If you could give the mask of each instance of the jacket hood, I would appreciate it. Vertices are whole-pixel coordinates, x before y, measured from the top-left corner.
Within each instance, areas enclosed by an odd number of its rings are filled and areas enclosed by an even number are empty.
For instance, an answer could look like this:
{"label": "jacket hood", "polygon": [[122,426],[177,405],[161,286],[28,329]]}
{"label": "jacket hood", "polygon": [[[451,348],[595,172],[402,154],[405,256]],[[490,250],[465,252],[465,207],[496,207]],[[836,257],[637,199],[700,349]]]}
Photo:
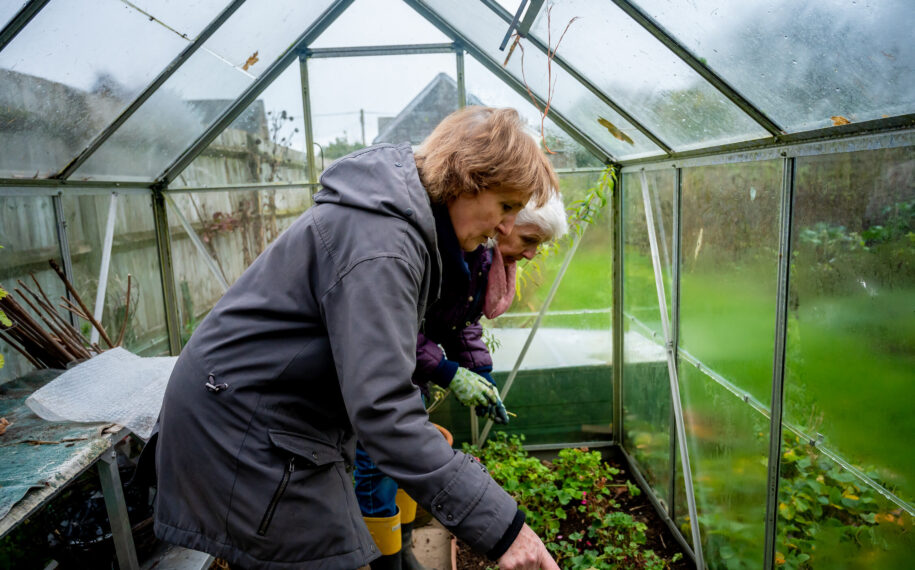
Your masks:
{"label": "jacket hood", "polygon": [[388,144],[374,145],[343,157],[331,164],[320,177],[322,188],[314,197],[315,204],[332,203],[401,218],[417,228],[427,243],[430,253],[436,258],[437,247],[436,230],[429,196],[420,181],[411,147],[408,143],[398,145]]}

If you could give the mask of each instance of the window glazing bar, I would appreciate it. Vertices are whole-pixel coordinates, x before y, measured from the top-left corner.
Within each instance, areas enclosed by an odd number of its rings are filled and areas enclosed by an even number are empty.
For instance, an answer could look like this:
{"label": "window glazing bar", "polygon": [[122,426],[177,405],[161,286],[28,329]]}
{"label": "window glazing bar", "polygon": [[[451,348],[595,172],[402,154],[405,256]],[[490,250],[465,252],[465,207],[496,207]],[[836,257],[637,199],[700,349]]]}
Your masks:
{"label": "window glazing bar", "polygon": [[671,159],[663,158],[649,162],[634,161],[625,163],[622,169],[624,173],[668,169],[672,167],[694,167],[781,159],[785,157],[819,156],[823,155],[915,146],[915,128],[901,130],[894,130],[871,134],[866,134],[791,144],[780,143],[754,150],[746,150],[703,156],[675,158]]}
{"label": "window glazing bar", "polygon": [[293,183],[263,183],[241,184],[231,184],[219,186],[191,187],[170,188],[162,192],[169,194],[196,193],[215,192],[250,191],[290,190],[307,188],[316,185],[310,182],[297,182]]}
{"label": "window glazing bar", "polygon": [[31,0],[19,10],[0,32],[0,51],[2,51],[35,16],[42,10],[49,0]]}
{"label": "window glazing bar", "polygon": [[327,8],[291,46],[258,78],[230,105],[210,127],[206,129],[190,147],[160,174],[155,183],[155,187],[166,187],[179,174],[226,128],[298,57],[298,52],[311,43],[344,11],[351,5],[354,0],[337,0],[334,4]]}
{"label": "window glazing bar", "polygon": [[641,174],[641,188],[658,299],[660,315],[666,350],[672,402],[675,415],[676,430],[688,506],[690,525],[697,567],[700,570],[705,568],[694,489],[691,472],[688,448],[686,440],[682,406],[679,389],[679,381],[676,360],[668,316],[656,228],[652,208],[647,177],[644,170]]}
{"label": "window glazing bar", "polygon": [[517,29],[519,35],[523,37],[527,36],[531,27],[535,21],[536,17],[543,5],[544,0],[532,0],[530,5],[525,14],[525,15]]}
{"label": "window glazing bar", "polygon": [[160,267],[160,275],[163,297],[163,306],[170,355],[178,355],[181,350],[180,321],[175,283],[170,234],[164,195],[160,192],[154,192],[152,196],[152,203],[158,255]]}
{"label": "window glazing bar", "polygon": [[780,478],[783,398],[784,391],[788,303],[791,251],[791,233],[793,217],[793,203],[795,176],[795,157],[786,157],[783,162],[783,178],[781,191],[778,265],[774,352],[773,363],[767,481],[767,498],[765,522],[764,568],[775,568],[775,556],[777,529],[778,498]]}
{"label": "window glazing bar", "polygon": [[773,136],[778,137],[784,133],[783,129],[716,73],[704,64],[659,24],[628,0],[611,0],[619,7],[688,65]]}
{"label": "window glazing bar", "polygon": [[463,108],[467,105],[466,90],[465,68],[464,59],[464,52],[463,47],[455,43],[456,47],[455,53],[456,59],[456,64],[458,108]]}
{"label": "window glazing bar", "polygon": [[310,58],[326,58],[351,57],[406,55],[425,54],[433,54],[454,53],[457,48],[454,43],[440,43],[436,44],[426,44],[379,46],[371,46],[332,48],[308,48],[302,51]]}
{"label": "window glazing bar", "polygon": [[[730,155],[741,152],[749,153],[754,152],[764,153],[774,148],[781,150],[787,145],[791,148],[807,148],[811,145],[824,150],[810,150],[807,154],[825,154],[833,152],[849,152],[853,150],[873,150],[865,148],[842,150],[828,150],[832,148],[840,148],[848,146],[847,140],[854,140],[859,137],[889,134],[892,140],[893,135],[915,127],[915,114],[908,115],[828,128],[781,136],[777,139],[769,138],[672,153],[670,157],[651,157],[623,161],[624,166],[646,166],[659,161],[680,161]],[[705,164],[716,164],[713,159]],[[903,146],[890,142],[890,146]]]}
{"label": "window glazing bar", "polygon": [[509,27],[499,47],[499,51],[503,51],[512,35],[513,30],[517,28],[519,22],[522,14],[527,3],[527,0],[521,0],[520,4],[513,17],[510,18],[509,23]]}
{"label": "window glazing bar", "polygon": [[[568,268],[583,238],[584,234],[587,230],[586,225],[581,235],[575,238],[543,303],[512,369],[501,391],[500,396],[504,402],[507,398],[520,367],[549,307]],[[478,445],[484,445],[493,425],[493,420],[488,418],[480,435]]]}
{"label": "window glazing bar", "polygon": [[202,31],[198,37],[187,46],[124,110],[117,118],[104,129],[68,164],[51,178],[67,179],[125,122],[141,107],[143,103],[147,100],[199,49],[246,0],[234,0]]}
{"label": "window glazing bar", "polygon": [[[315,144],[313,130],[313,119],[311,111],[310,90],[310,85],[308,69],[308,56],[300,54],[299,59],[301,90],[302,94],[303,114],[306,145],[306,163],[309,180],[309,203],[313,198],[313,189],[317,186],[318,178],[318,173],[314,148]],[[323,150],[321,151],[322,163],[321,168],[324,169]]]}
{"label": "window glazing bar", "polygon": [[[52,201],[54,210],[56,231],[63,270],[67,278],[71,283],[75,282],[70,248],[65,213],[63,207],[61,194],[58,192],[52,196]],[[76,316],[70,311],[65,311],[68,319],[71,325],[77,328],[79,327]],[[69,302],[76,303],[68,288],[65,293]]]}
{"label": "window glazing bar", "polygon": [[109,192],[113,189],[118,189],[119,192],[124,191],[137,190],[150,191],[151,184],[147,182],[125,181],[70,181],[51,179],[7,178],[0,178],[0,192],[9,187],[34,188],[36,192],[41,188],[48,188],[54,193],[64,192],[69,193],[81,189],[95,189]]}
{"label": "window glazing bar", "polygon": [[[672,276],[672,289],[671,293],[672,305],[671,315],[672,319],[671,337],[675,356],[679,351],[680,295],[681,248],[682,244],[681,240],[682,190],[682,169],[675,169],[673,193],[672,221],[673,261],[671,270]],[[675,519],[676,513],[676,463],[677,437],[676,419],[674,409],[671,407],[670,420],[670,461],[671,469],[668,490],[668,507],[670,519]],[[679,373],[679,360],[675,360],[675,365]]]}
{"label": "window glazing bar", "polygon": [[611,197],[611,247],[612,251],[611,296],[612,302],[611,329],[612,354],[611,363],[613,404],[612,423],[612,438],[622,449],[624,440],[623,409],[623,401],[625,388],[623,375],[624,361],[624,340],[623,307],[625,294],[623,268],[624,257],[623,242],[623,226],[624,220],[623,195],[624,191],[623,180],[618,168],[614,168],[614,174],[616,181]]}
{"label": "window glazing bar", "polygon": [[[599,88],[559,55],[554,53],[551,59],[596,97],[619,114],[659,147],[669,156],[672,152],[672,148],[615,102],[612,98]],[[508,13],[494,0],[480,0],[497,15],[504,19],[509,18]],[[549,56],[549,47],[533,36],[527,35],[524,37],[540,51]]]}
{"label": "window glazing bar", "polygon": [[[42,196],[56,196],[64,194],[68,196],[93,195],[106,195],[112,192],[112,187],[80,187],[63,189],[62,187],[53,185],[47,186],[31,186],[18,184],[7,186],[0,184],[0,197],[19,196],[29,196],[33,197]],[[132,195],[148,195],[152,191],[148,188],[128,188],[116,190],[119,194]]]}
{"label": "window glazing bar", "polygon": [[[108,281],[108,277],[114,237],[114,229],[116,218],[118,193],[112,192],[109,199],[109,203],[105,234],[102,249],[102,254],[98,278],[95,303],[93,311],[93,316],[96,321],[101,323],[103,315]],[[100,334],[97,328],[92,327],[90,334],[90,343],[94,344],[98,343]]]}
{"label": "window glazing bar", "polygon": [[[480,63],[495,75],[501,79],[523,97],[529,97],[528,92],[524,84],[502,68],[500,64],[492,60],[479,48],[468,40],[454,28],[442,19],[421,0],[403,0],[410,6],[446,35],[462,44],[468,53],[475,57]],[[597,143],[576,127],[562,115],[551,106],[547,116],[552,120],[564,131],[587,150],[606,163],[616,163],[615,159]],[[537,95],[533,94],[539,105],[545,107],[545,102]]]}

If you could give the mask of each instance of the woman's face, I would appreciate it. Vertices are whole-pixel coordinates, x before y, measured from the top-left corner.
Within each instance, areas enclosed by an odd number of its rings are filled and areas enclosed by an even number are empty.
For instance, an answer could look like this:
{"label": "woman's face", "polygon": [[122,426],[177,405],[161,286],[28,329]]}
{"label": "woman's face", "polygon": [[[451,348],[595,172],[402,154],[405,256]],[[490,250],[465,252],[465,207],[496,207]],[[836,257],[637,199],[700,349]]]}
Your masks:
{"label": "woman's face", "polygon": [[538,247],[544,240],[542,234],[536,226],[532,224],[525,224],[523,225],[515,225],[510,233],[506,236],[498,238],[498,245],[499,251],[505,263],[516,262],[522,258],[530,260],[536,255]]}
{"label": "woman's face", "polygon": [[529,194],[523,191],[501,192],[487,190],[475,195],[462,194],[448,204],[449,216],[462,251],[472,251],[486,242],[488,238],[503,238],[511,233],[515,218],[529,198]]}

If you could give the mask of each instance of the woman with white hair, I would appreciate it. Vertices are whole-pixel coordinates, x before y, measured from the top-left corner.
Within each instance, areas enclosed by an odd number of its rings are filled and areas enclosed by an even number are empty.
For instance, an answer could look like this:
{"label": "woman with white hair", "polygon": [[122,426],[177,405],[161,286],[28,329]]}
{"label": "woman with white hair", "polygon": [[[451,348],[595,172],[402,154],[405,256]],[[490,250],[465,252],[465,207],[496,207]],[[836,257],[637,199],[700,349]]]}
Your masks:
{"label": "woman with white hair", "polygon": [[[508,423],[508,413],[501,401],[492,404],[485,396],[496,385],[492,377],[492,357],[482,338],[481,315],[491,319],[505,312],[511,304],[515,291],[515,269],[517,260],[534,258],[541,244],[560,238],[568,232],[565,210],[557,191],[541,208],[530,202],[517,216],[512,231],[470,252],[463,252],[444,226],[444,217],[440,217],[438,250],[442,260],[443,274],[439,299],[427,309],[416,347],[416,367],[412,379],[427,396],[429,382],[450,390],[463,405],[474,407],[478,416],[487,416],[497,423]],[[392,568],[418,570],[422,568],[412,553],[412,527],[415,504],[392,480],[379,469],[360,445],[356,451],[355,485],[361,511],[376,540],[382,541],[386,535],[398,532],[392,522],[399,516],[400,549],[372,563],[373,570]]]}
{"label": "woman with white hair", "polygon": [[492,265],[489,274],[484,315],[491,319],[505,312],[511,304],[515,291],[515,276],[516,262],[520,259],[533,259],[540,245],[560,238],[568,232],[568,223],[561,197],[558,193],[553,195],[545,205],[539,208],[528,205],[518,214],[512,232],[506,236],[498,238]]}

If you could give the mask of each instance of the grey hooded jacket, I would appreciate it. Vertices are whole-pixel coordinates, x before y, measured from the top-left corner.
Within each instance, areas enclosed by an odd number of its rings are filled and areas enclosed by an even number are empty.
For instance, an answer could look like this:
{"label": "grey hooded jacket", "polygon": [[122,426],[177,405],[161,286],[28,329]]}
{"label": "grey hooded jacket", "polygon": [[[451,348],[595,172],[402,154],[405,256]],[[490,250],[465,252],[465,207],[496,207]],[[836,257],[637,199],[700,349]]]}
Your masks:
{"label": "grey hooded jacket", "polygon": [[180,355],[169,382],[161,409],[156,457],[158,488],[154,531],[163,540],[210,553],[247,568],[356,568],[379,556],[360,515],[348,470],[357,436],[378,466],[456,535],[480,552],[489,552],[517,522],[517,505],[473,458],[451,449],[429,421],[411,376],[415,366],[417,334],[426,305],[436,299],[440,271],[434,222],[427,193],[421,185],[409,145],[376,145],[337,161],[324,173],[314,206],[295,222],[238,279],[200,325]]}

